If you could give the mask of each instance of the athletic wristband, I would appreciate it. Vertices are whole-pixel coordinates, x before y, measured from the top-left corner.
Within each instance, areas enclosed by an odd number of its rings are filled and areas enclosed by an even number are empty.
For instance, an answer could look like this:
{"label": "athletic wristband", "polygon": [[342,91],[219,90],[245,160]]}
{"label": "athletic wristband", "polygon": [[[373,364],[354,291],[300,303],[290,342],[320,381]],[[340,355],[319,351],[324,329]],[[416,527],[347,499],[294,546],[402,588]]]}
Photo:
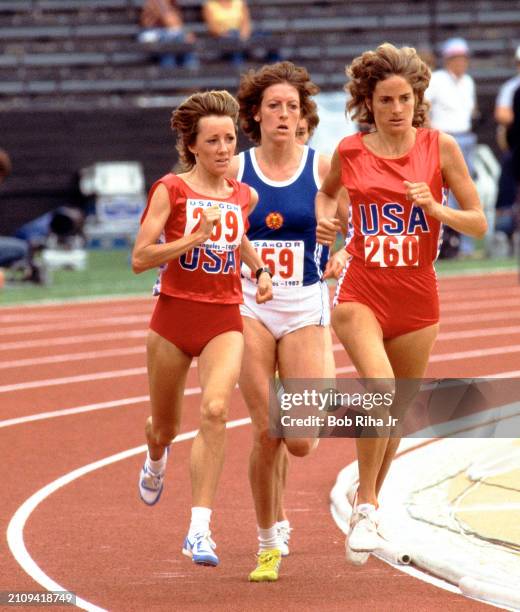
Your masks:
{"label": "athletic wristband", "polygon": [[273,276],[269,267],[268,266],[264,266],[258,268],[255,273],[256,281],[258,282],[260,275],[265,272],[266,274],[267,272],[272,279],[272,275]]}

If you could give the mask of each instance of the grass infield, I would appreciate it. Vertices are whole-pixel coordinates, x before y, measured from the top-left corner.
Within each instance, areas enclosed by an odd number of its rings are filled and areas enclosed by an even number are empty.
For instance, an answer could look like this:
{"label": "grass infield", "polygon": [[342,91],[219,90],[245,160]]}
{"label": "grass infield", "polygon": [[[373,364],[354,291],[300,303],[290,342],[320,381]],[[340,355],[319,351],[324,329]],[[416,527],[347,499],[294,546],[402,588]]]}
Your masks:
{"label": "grass infield", "polygon": [[[67,299],[122,295],[150,295],[156,276],[156,270],[151,270],[139,275],[133,274],[130,265],[130,252],[124,249],[115,250],[89,250],[88,255],[88,267],[82,271],[60,270],[53,271],[50,284],[46,286],[23,283],[7,285],[0,290],[0,305],[41,302]],[[458,260],[445,260],[436,262],[436,268],[440,276],[469,273],[483,273],[518,269],[518,262],[512,257],[502,259]]]}

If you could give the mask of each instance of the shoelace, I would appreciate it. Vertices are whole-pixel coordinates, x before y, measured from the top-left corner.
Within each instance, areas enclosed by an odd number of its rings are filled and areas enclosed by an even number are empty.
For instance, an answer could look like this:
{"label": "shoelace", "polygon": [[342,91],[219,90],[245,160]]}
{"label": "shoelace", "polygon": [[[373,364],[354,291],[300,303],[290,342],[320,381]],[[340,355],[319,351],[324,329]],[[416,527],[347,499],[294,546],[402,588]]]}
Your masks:
{"label": "shoelace", "polygon": [[217,548],[216,547],[216,543],[212,540],[210,531],[207,532],[203,534],[199,534],[195,535],[194,540],[194,546],[192,547],[200,546],[204,541],[213,549]]}
{"label": "shoelace", "polygon": [[145,482],[148,486],[148,488],[158,489],[161,485],[163,478],[163,474],[158,474],[158,475],[153,472],[146,466],[144,478]]}
{"label": "shoelace", "polygon": [[373,511],[368,511],[364,509],[360,510],[356,508],[354,512],[353,518],[350,529],[351,530],[362,521],[366,521],[364,525],[366,529],[376,532],[378,524],[377,517]]}
{"label": "shoelace", "polygon": [[268,551],[267,552],[263,552],[258,555],[258,566],[262,565],[266,569],[275,569],[279,562],[279,557],[274,555],[272,552]]}
{"label": "shoelace", "polygon": [[278,536],[287,544],[290,538],[290,534],[293,529],[292,527],[283,526],[279,526],[277,529],[278,531]]}

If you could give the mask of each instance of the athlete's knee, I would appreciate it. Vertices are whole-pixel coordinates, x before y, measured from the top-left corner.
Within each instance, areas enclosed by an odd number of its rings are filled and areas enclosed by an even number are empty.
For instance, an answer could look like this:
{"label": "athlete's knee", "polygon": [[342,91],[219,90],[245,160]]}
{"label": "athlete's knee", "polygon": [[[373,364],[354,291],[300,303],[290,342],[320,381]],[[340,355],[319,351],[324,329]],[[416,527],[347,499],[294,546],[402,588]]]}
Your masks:
{"label": "athlete's knee", "polygon": [[272,436],[268,428],[255,429],[253,443],[256,452],[260,452],[265,457],[272,457],[274,461],[274,458],[281,442],[281,439]]}
{"label": "athlete's knee", "polygon": [[287,438],[284,440],[288,450],[293,456],[299,457],[303,457],[311,453],[317,444],[317,439],[313,438]]}
{"label": "athlete's knee", "polygon": [[202,423],[208,425],[224,427],[228,419],[228,408],[227,403],[223,397],[214,397],[203,400],[201,408],[201,417]]}
{"label": "athlete's knee", "polygon": [[366,391],[374,396],[381,396],[382,400],[377,400],[380,402],[384,400],[384,405],[390,405],[395,394],[395,379],[390,377],[386,378],[375,378],[365,379],[364,384]]}

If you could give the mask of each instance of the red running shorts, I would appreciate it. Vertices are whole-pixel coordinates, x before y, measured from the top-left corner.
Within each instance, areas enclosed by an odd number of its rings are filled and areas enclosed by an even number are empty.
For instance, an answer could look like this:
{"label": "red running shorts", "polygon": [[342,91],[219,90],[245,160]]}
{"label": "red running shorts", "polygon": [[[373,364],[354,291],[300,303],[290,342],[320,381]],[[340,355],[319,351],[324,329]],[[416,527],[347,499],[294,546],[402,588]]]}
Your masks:
{"label": "red running shorts", "polygon": [[350,262],[337,287],[334,305],[349,302],[359,302],[369,307],[375,315],[382,329],[384,339],[388,340],[434,324],[439,321],[439,302],[436,273],[433,267],[408,269],[368,268],[354,258]]}
{"label": "red running shorts", "polygon": [[162,337],[169,341],[186,354],[191,357],[199,356],[207,344],[215,337],[226,332],[233,331],[243,332],[243,325],[238,304],[225,304],[191,301],[160,294],[150,322],[150,328]]}

